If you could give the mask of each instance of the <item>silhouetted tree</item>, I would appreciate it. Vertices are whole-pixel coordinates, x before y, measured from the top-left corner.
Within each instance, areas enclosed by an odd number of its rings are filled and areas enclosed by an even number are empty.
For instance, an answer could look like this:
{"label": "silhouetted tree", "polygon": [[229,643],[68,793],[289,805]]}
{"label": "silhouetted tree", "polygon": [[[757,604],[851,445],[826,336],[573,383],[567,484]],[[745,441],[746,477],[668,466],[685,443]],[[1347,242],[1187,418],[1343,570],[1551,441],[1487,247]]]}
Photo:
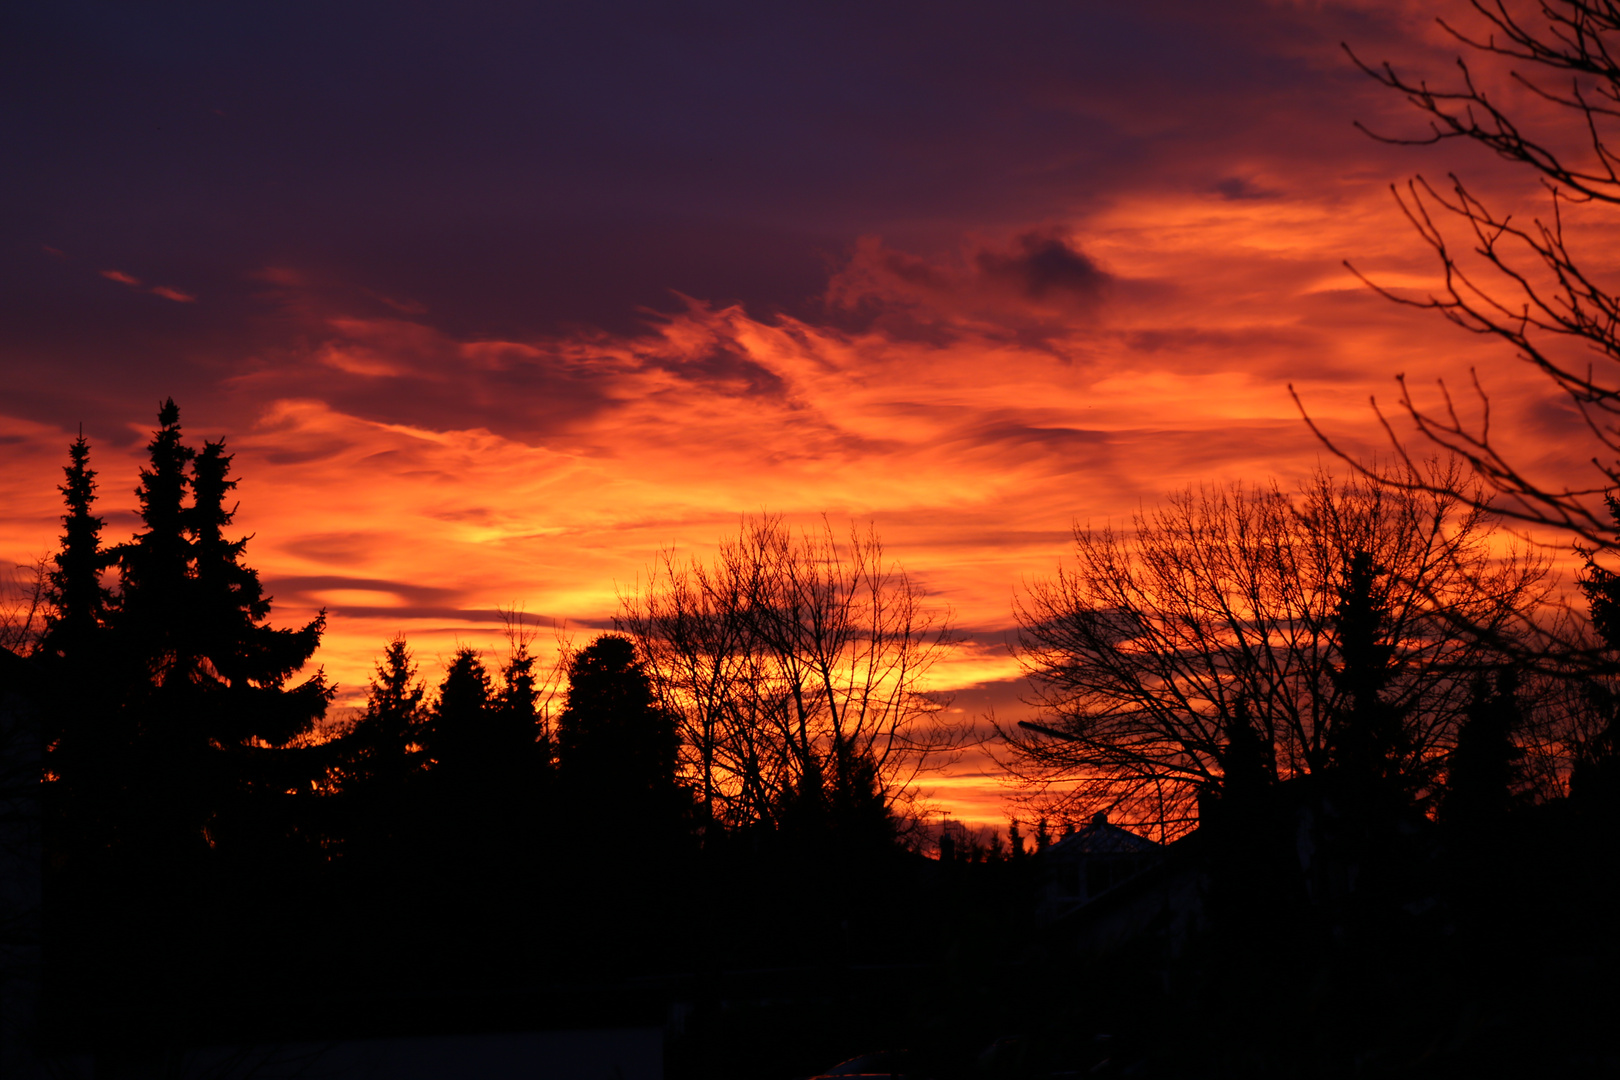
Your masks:
{"label": "silhouetted tree", "polygon": [[0,570],[0,646],[20,657],[32,656],[37,650],[53,607],[51,599],[50,558],[42,557],[35,564],[14,566],[8,574]]}
{"label": "silhouetted tree", "polygon": [[[1609,649],[1620,650],[1620,575],[1599,564],[1593,552],[1586,554],[1584,572],[1578,583],[1588,603],[1593,628]],[[1620,526],[1620,500],[1612,491],[1606,495],[1606,504],[1609,516],[1615,526]]]}
{"label": "silhouetted tree", "polygon": [[54,568],[49,571],[49,613],[44,630],[44,647],[48,652],[73,657],[90,648],[91,639],[101,630],[110,606],[110,595],[100,578],[111,559],[100,543],[104,520],[92,513],[95,500],[95,471],[89,467],[89,444],[81,433],[70,447],[70,464],[64,468],[65,482],[59,487],[67,507],[60,549],[52,559]]}
{"label": "silhouetted tree", "polygon": [[834,798],[856,798],[870,772],[886,805],[909,799],[918,771],[948,762],[966,734],[945,720],[939,699],[925,692],[923,678],[951,640],[947,624],[924,609],[921,593],[898,567],[886,562],[875,534],[854,532],[848,543],[839,543],[829,529],[796,535],[777,516],[745,520],[737,539],[723,542],[714,564],[678,564],[672,552],[662,552],[645,589],[625,599],[617,623],[636,642],[662,707],[679,717],[684,773],[694,784],[707,819],[733,827],[774,824],[803,792],[832,783]]}
{"label": "silhouetted tree", "polygon": [[1227,722],[1225,745],[1219,752],[1220,782],[1205,790],[1205,798],[1200,801],[1199,817],[1201,822],[1211,813],[1235,822],[1238,829],[1251,825],[1256,811],[1261,808],[1266,793],[1277,781],[1275,746],[1256,730],[1246,699],[1239,698]]}
{"label": "silhouetted tree", "polygon": [[140,484],[136,491],[143,528],[131,541],[116,548],[120,579],[120,610],[117,624],[122,641],[134,649],[152,685],[163,685],[173,679],[184,680],[192,658],[186,648],[186,609],[191,590],[188,578],[190,553],[185,531],[184,501],[188,486],[185,469],[195,452],[183,444],[178,409],[170,398],[159,411],[159,428],[147,448],[150,466],[140,471]]}
{"label": "silhouetted tree", "polygon": [[111,693],[117,674],[109,668],[105,625],[114,604],[100,577],[113,556],[101,546],[102,519],[92,513],[96,496],[95,471],[89,468],[89,446],[82,433],[70,447],[64,482],[59,488],[66,507],[60,550],[53,556],[46,581],[46,616],[38,659],[42,684],[52,687],[52,700],[44,718],[52,777],[51,846],[59,858],[79,855],[104,840],[118,811],[108,806],[103,793],[120,784],[122,757],[129,748],[126,736],[113,723],[117,697]]}
{"label": "silhouetted tree", "polygon": [[[101,607],[106,627],[94,656],[95,708],[71,707],[61,712],[63,753],[52,762],[72,789],[85,769],[94,773],[93,782],[77,785],[77,796],[102,804],[95,816],[130,839],[172,853],[213,844],[241,818],[241,798],[251,790],[271,797],[309,784],[322,770],[304,755],[277,751],[310,731],[332,696],[320,671],[294,687],[287,683],[319,646],[324,613],[300,629],[280,630],[264,625],[271,608],[254,571],[241,563],[246,541],[223,536],[234,514],[223,503],[233,486],[223,442],[207,444],[201,457],[183,443],[178,410],[171,399],[163,404],[137,492],[142,531],[113,550],[121,579],[117,605]],[[61,555],[62,588],[73,592],[66,615],[85,628],[96,609],[92,580],[99,555],[88,496],[93,492],[82,446],[76,446],[66,486],[69,528]]]}
{"label": "silhouetted tree", "polygon": [[[1468,482],[1449,476],[1383,476],[1381,482],[1434,490],[1509,519],[1562,530],[1584,546],[1609,553],[1620,547],[1620,536],[1600,508],[1601,495],[1620,486],[1620,320],[1620,297],[1602,282],[1608,264],[1575,256],[1582,215],[1597,213],[1599,230],[1607,226],[1601,215],[1620,204],[1613,121],[1620,96],[1620,8],[1606,0],[1546,0],[1516,12],[1509,5],[1476,1],[1477,30],[1439,21],[1459,43],[1486,61],[1505,61],[1496,87],[1461,55],[1451,84],[1401,74],[1387,62],[1374,67],[1351,55],[1365,73],[1406,98],[1426,123],[1411,136],[1373,136],[1387,143],[1422,145],[1458,140],[1485,148],[1539,177],[1550,201],[1548,218],[1530,217],[1519,208],[1494,205],[1452,173],[1438,189],[1420,175],[1395,191],[1402,210],[1437,261],[1444,285],[1431,296],[1416,298],[1372,286],[1397,303],[1435,312],[1473,334],[1494,338],[1547,377],[1553,392],[1584,418],[1593,453],[1563,453],[1547,459],[1556,471],[1579,458],[1596,469],[1595,482],[1582,484],[1515,457],[1503,447],[1486,390],[1476,379],[1477,421],[1457,409],[1448,393],[1434,410],[1418,406],[1400,375],[1400,404],[1423,438],[1470,463]],[[1398,454],[1408,453],[1385,422]]]}
{"label": "silhouetted tree", "polygon": [[509,654],[500,669],[500,686],[494,693],[492,707],[494,711],[491,737],[498,752],[515,767],[521,769],[531,783],[542,781],[550,773],[554,749],[546,718],[542,711],[545,688],[536,670],[538,659],[531,651],[527,639],[520,633],[513,633]]}
{"label": "silhouetted tree", "polygon": [[343,739],[346,756],[344,786],[374,784],[397,787],[424,766],[423,755],[418,743],[427,717],[423,702],[426,687],[420,682],[405,639],[401,634],[388,643],[369,686],[366,709]]}
{"label": "silhouetted tree", "polygon": [[439,781],[466,784],[475,782],[501,752],[492,739],[492,687],[489,675],[478,650],[469,645],[457,649],[438,689],[438,697],[423,731],[423,744]]}
{"label": "silhouetted tree", "polygon": [[[1135,516],[1132,532],[1077,530],[1075,565],[1031,588],[1020,609],[1020,656],[1046,714],[1039,720],[998,728],[1007,749],[999,757],[1035,800],[1073,816],[1118,807],[1126,821],[1160,826],[1167,837],[1193,827],[1198,801],[1218,794],[1233,760],[1268,771],[1270,781],[1321,772],[1334,762],[1398,774],[1409,796],[1428,797],[1436,767],[1451,749],[1468,699],[1470,672],[1493,660],[1539,607],[1547,590],[1543,564],[1521,551],[1499,548],[1492,518],[1463,500],[1319,474],[1293,499],[1277,488],[1206,488],[1174,496],[1162,508]],[[1232,740],[1252,732],[1265,750],[1233,753]]]}
{"label": "silhouetted tree", "polygon": [[94,490],[82,444],[74,449],[65,488],[69,528],[59,562],[65,616],[89,634],[41,658],[41,672],[58,682],[47,704],[55,739],[47,759],[53,902],[47,928],[53,970],[61,972],[61,1009],[105,1008],[138,1028],[147,1014],[184,1011],[215,970],[256,970],[266,986],[276,981],[270,957],[287,953],[308,872],[324,858],[311,790],[327,770],[322,751],[305,743],[332,695],[321,673],[293,682],[319,644],[324,615],[292,631],[268,626],[271,606],[254,571],[243,563],[246,541],[226,538],[234,512],[224,501],[235,485],[223,443],[208,443],[200,456],[183,442],[178,409],[165,401],[138,488],[140,531],[113,550],[120,586],[114,603],[102,603],[99,629],[91,630],[93,568],[100,561],[90,500]]}
{"label": "silhouetted tree", "polygon": [[[187,610],[191,596],[184,502],[189,485],[185,470],[194,453],[183,444],[178,410],[171,398],[159,410],[159,428],[148,445],[149,468],[141,470],[137,494],[142,532],[108,552],[117,564],[121,588],[102,651],[85,661],[97,668],[98,700],[86,702],[65,698],[57,716],[61,734],[50,763],[72,805],[61,817],[83,824],[88,833],[79,839],[86,851],[104,849],[126,855],[139,846],[150,864],[167,866],[180,849],[194,851],[204,845],[203,826],[219,799],[206,736],[194,730],[195,711],[175,700],[188,694],[193,657],[188,656]],[[83,553],[83,525],[74,538]]]}
{"label": "silhouetted tree", "polygon": [[883,791],[876,764],[871,755],[851,748],[840,739],[833,746],[831,778],[823,796],[830,802],[832,827],[846,844],[886,846],[892,842],[896,833],[894,820]]}
{"label": "silhouetted tree", "polygon": [[1402,706],[1388,699],[1391,686],[1402,673],[1396,667],[1397,649],[1388,596],[1391,583],[1370,552],[1358,549],[1351,553],[1331,621],[1337,640],[1338,661],[1328,672],[1337,696],[1327,743],[1327,764],[1359,782],[1408,795],[1428,786],[1431,762],[1413,756]]}
{"label": "silhouetted tree", "polygon": [[557,769],[565,803],[587,819],[618,829],[630,828],[667,833],[678,821],[683,802],[676,780],[679,745],[675,717],[659,705],[650,680],[628,637],[605,633],[574,655],[568,670],[569,689],[557,725]]}
{"label": "silhouetted tree", "polygon": [[209,706],[219,726],[210,737],[243,746],[256,741],[278,748],[307,733],[324,714],[333,692],[320,672],[298,685],[288,686],[288,679],[305,665],[318,647],[325,623],[324,611],[302,627],[282,630],[266,625],[272,601],[264,595],[257,571],[241,563],[248,539],[228,540],[223,533],[233,520],[235,509],[226,510],[223,502],[238,482],[228,476],[231,459],[221,441],[207,443],[192,463],[193,504],[185,514],[186,530],[191,539],[192,587],[186,627],[194,637],[199,671],[191,681],[217,697]]}
{"label": "silhouetted tree", "polygon": [[1513,667],[1505,667],[1496,672],[1494,682],[1485,672],[1476,675],[1471,701],[1448,763],[1447,783],[1440,809],[1440,821],[1457,831],[1485,838],[1498,833],[1510,810],[1516,805],[1522,752],[1513,738],[1523,719],[1518,699],[1519,680]]}

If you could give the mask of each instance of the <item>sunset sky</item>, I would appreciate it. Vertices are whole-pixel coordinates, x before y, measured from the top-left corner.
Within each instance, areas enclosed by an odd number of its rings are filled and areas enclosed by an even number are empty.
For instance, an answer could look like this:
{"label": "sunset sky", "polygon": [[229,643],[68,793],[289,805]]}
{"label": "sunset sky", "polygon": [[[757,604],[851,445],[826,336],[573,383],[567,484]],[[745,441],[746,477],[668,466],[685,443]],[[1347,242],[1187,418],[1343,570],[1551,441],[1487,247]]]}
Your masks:
{"label": "sunset sky", "polygon": [[[704,557],[749,512],[875,524],[887,547],[968,636],[935,680],[967,715],[1017,711],[1016,665],[1004,645],[1020,583],[1052,573],[1076,523],[1118,521],[1168,491],[1197,481],[1296,479],[1325,456],[1288,397],[1287,384],[1357,453],[1381,446],[1367,397],[1394,403],[1397,372],[1424,386],[1477,365],[1522,452],[1557,461],[1570,414],[1498,348],[1375,296],[1341,262],[1397,289],[1424,290],[1436,267],[1393,203],[1389,184],[1457,169],[1494,197],[1533,206],[1533,179],[1466,147],[1384,147],[1353,127],[1420,133],[1412,110],[1355,69],[1340,47],[1447,78],[1456,49],[1433,24],[1434,5],[1344,2],[934,3],[393,3],[11,5],[0,19],[0,361],[4,368],[1,557],[24,563],[55,547],[66,446],[83,423],[114,542],[133,532],[135,475],[161,399],[175,397],[190,442],[226,436],[241,480],[239,525],[286,626],[326,606],[331,624],[319,660],[354,705],[387,638],[404,631],[429,675],[459,642],[498,649],[503,606],[588,641],[662,546]],[[1003,792],[973,758],[933,786],[937,803],[970,820],[1004,820]]]}

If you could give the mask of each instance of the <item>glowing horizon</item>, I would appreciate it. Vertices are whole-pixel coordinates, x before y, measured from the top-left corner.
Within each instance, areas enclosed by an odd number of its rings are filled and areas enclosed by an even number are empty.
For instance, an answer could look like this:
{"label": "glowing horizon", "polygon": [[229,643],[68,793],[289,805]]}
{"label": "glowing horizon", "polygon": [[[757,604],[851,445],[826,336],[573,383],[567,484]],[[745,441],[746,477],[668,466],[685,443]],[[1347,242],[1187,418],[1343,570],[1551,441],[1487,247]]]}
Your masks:
{"label": "glowing horizon", "polygon": [[[458,643],[500,652],[503,607],[584,640],[611,625],[618,597],[665,547],[705,559],[745,514],[779,512],[791,523],[872,521],[890,554],[968,637],[935,676],[965,715],[1018,709],[1017,667],[1004,645],[1020,583],[1053,572],[1075,524],[1125,522],[1138,507],[1195,482],[1297,480],[1330,456],[1301,420],[1288,385],[1351,454],[1374,455],[1385,445],[1366,399],[1395,400],[1394,374],[1462,386],[1475,366],[1523,457],[1556,473],[1580,434],[1567,407],[1503,350],[1376,296],[1342,262],[1406,296],[1433,286],[1436,267],[1389,195],[1389,183],[1452,162],[1374,143],[1350,124],[1412,125],[1404,107],[1349,66],[1337,42],[1443,73],[1454,50],[1414,4],[1272,2],[1217,13],[1167,2],[1168,27],[1120,14],[1067,55],[1044,22],[926,27],[941,55],[991,39],[1027,50],[965,72],[898,44],[929,16],[886,33],[887,53],[829,44],[851,74],[767,91],[769,108],[680,82],[682,128],[653,90],[626,105],[598,86],[575,131],[549,113],[501,113],[509,128],[478,127],[484,101],[441,87],[462,125],[434,120],[418,135],[336,71],[331,109],[373,121],[351,151],[290,76],[263,100],[219,72],[221,105],[167,104],[140,44],[103,44],[191,142],[141,150],[111,134],[38,136],[40,211],[8,251],[10,404],[0,417],[9,452],[0,554],[21,563],[54,549],[65,448],[84,420],[110,543],[133,532],[133,487],[159,399],[175,398],[189,443],[225,436],[240,481],[237,527],[286,627],[328,609],[328,633],[316,658],[354,706],[386,641],[404,632],[429,683]],[[980,755],[924,786],[959,820],[1004,823],[1010,810]],[[1528,178],[1476,154],[1457,167],[1489,195],[1541,209]],[[133,165],[129,193],[98,173],[83,199],[46,197],[94,151]],[[745,55],[728,56],[715,78],[734,88],[767,79]],[[506,145],[523,121],[575,155]],[[1136,93],[1123,89],[1133,57],[1155,73]],[[908,98],[914,80],[935,90],[939,103]],[[384,73],[406,86],[415,71],[403,62]],[[429,30],[390,26],[407,46]]]}

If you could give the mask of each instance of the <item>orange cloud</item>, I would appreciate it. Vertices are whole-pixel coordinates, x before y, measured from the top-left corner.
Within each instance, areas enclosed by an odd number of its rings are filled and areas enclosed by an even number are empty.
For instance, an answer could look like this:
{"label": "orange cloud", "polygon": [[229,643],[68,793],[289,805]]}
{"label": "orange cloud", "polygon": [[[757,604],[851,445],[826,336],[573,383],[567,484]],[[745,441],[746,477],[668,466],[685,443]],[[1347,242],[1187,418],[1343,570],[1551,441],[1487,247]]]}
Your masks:
{"label": "orange cloud", "polygon": [[832,279],[825,298],[834,310],[855,316],[895,334],[927,337],[948,327],[994,337],[1050,335],[1089,321],[1104,301],[1117,298],[1119,283],[1060,229],[1038,229],[1017,234],[1008,244],[975,244],[950,260],[931,260],[887,247],[879,237],[862,237],[851,259]]}
{"label": "orange cloud", "polygon": [[[1309,152],[1243,130],[1193,155],[1170,144],[1134,178],[977,229],[957,247],[869,234],[840,260],[825,282],[824,306],[788,316],[698,296],[628,334],[591,330],[546,335],[471,329],[422,304],[396,300],[325,268],[263,270],[277,332],[235,351],[213,339],[195,349],[212,380],[191,400],[173,388],[191,439],[228,435],[241,479],[239,527],[287,625],[326,607],[330,629],[319,658],[355,705],[383,643],[404,631],[428,671],[460,641],[499,651],[503,610],[521,605],[538,625],[568,627],[578,640],[610,625],[618,603],[662,546],[705,557],[742,515],[770,509],[798,522],[874,520],[889,550],[968,634],[935,675],[968,714],[1020,709],[1008,640],[1013,595],[1063,559],[1074,524],[1124,522],[1142,504],[1192,482],[1300,477],[1327,455],[1300,420],[1287,385],[1346,449],[1363,455],[1383,448],[1367,399],[1391,402],[1398,371],[1427,396],[1437,376],[1461,387],[1474,367],[1493,393],[1498,427],[1515,451],[1553,477],[1582,461],[1580,427],[1536,375],[1490,344],[1379,299],[1342,266],[1347,257],[1377,282],[1418,296],[1435,284],[1435,268],[1389,198],[1387,169],[1340,115],[1333,128],[1285,99],[1257,103],[1271,125],[1297,133]],[[0,550],[20,559],[55,545],[60,467],[70,428],[0,418],[11,468],[1,475]],[[111,541],[133,530],[130,493],[150,416],[130,415],[129,429],[95,447]],[[937,783],[937,799],[968,819],[1000,818],[1002,793],[987,762],[976,758]],[[1118,94],[1058,99],[1052,107],[1175,131],[1184,103]],[[1478,184],[1492,199],[1526,199],[1523,178],[1485,168]],[[1414,51],[1436,44],[1413,5]],[[1595,251],[1613,250],[1609,224],[1590,230]],[[1398,101],[1369,119],[1402,122]]]}

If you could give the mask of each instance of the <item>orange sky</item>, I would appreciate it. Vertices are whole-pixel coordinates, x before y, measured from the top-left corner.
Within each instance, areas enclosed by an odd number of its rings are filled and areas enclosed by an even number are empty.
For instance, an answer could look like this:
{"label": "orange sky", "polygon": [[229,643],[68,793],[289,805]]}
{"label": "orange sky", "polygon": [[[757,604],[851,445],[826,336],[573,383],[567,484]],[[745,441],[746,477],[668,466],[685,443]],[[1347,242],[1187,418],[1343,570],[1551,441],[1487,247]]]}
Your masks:
{"label": "orange sky", "polygon": [[[1398,5],[1287,4],[1253,7],[1301,29],[1261,43],[1298,84],[1298,94],[1232,90],[1228,106],[1256,112],[1217,139],[1180,125],[1173,100],[1093,89],[1063,107],[1132,133],[1145,151],[1138,171],[1065,178],[1026,207],[991,201],[983,211],[852,223],[824,261],[815,301],[794,309],[720,295],[677,296],[651,312],[626,296],[623,325],[559,324],[499,335],[456,317],[449,304],[389,293],[362,273],[308,254],[241,259],[234,286],[255,305],[192,333],[183,320],[220,319],[207,273],[158,275],[143,266],[137,242],[84,255],[40,227],[28,257],[78,273],[75,286],[155,305],[150,341],[181,342],[190,366],[180,378],[100,373],[64,345],[49,397],[29,388],[0,419],[6,446],[0,552],[21,562],[53,547],[65,446],[86,414],[112,541],[131,532],[135,470],[161,394],[175,396],[190,440],[227,436],[241,481],[239,525],[286,626],[325,606],[331,622],[319,660],[353,706],[386,639],[404,632],[427,673],[460,642],[500,650],[500,608],[516,605],[544,627],[557,623],[579,645],[611,622],[618,600],[663,546],[703,556],[747,514],[769,510],[797,522],[873,520],[888,549],[970,637],[935,674],[966,715],[1017,710],[1016,664],[1003,643],[1020,583],[1052,572],[1076,523],[1119,521],[1165,492],[1197,481],[1297,479],[1324,457],[1286,392],[1291,381],[1314,413],[1359,453],[1379,446],[1366,399],[1395,400],[1394,375],[1456,378],[1476,363],[1521,451],[1556,469],[1571,443],[1570,415],[1502,351],[1372,295],[1340,263],[1346,258],[1388,285],[1421,291],[1435,270],[1386,189],[1411,171],[1462,167],[1499,198],[1528,199],[1529,181],[1477,155],[1393,150],[1373,145],[1350,121],[1403,121],[1400,105],[1353,75],[1334,36],[1362,30],[1373,53],[1442,63],[1446,52],[1423,20]],[[936,804],[968,820],[1005,821],[1004,792],[976,754],[931,784]],[[9,348],[17,372],[56,362],[45,331]],[[1039,172],[1041,154],[1025,150],[1008,162],[1010,187]]]}

